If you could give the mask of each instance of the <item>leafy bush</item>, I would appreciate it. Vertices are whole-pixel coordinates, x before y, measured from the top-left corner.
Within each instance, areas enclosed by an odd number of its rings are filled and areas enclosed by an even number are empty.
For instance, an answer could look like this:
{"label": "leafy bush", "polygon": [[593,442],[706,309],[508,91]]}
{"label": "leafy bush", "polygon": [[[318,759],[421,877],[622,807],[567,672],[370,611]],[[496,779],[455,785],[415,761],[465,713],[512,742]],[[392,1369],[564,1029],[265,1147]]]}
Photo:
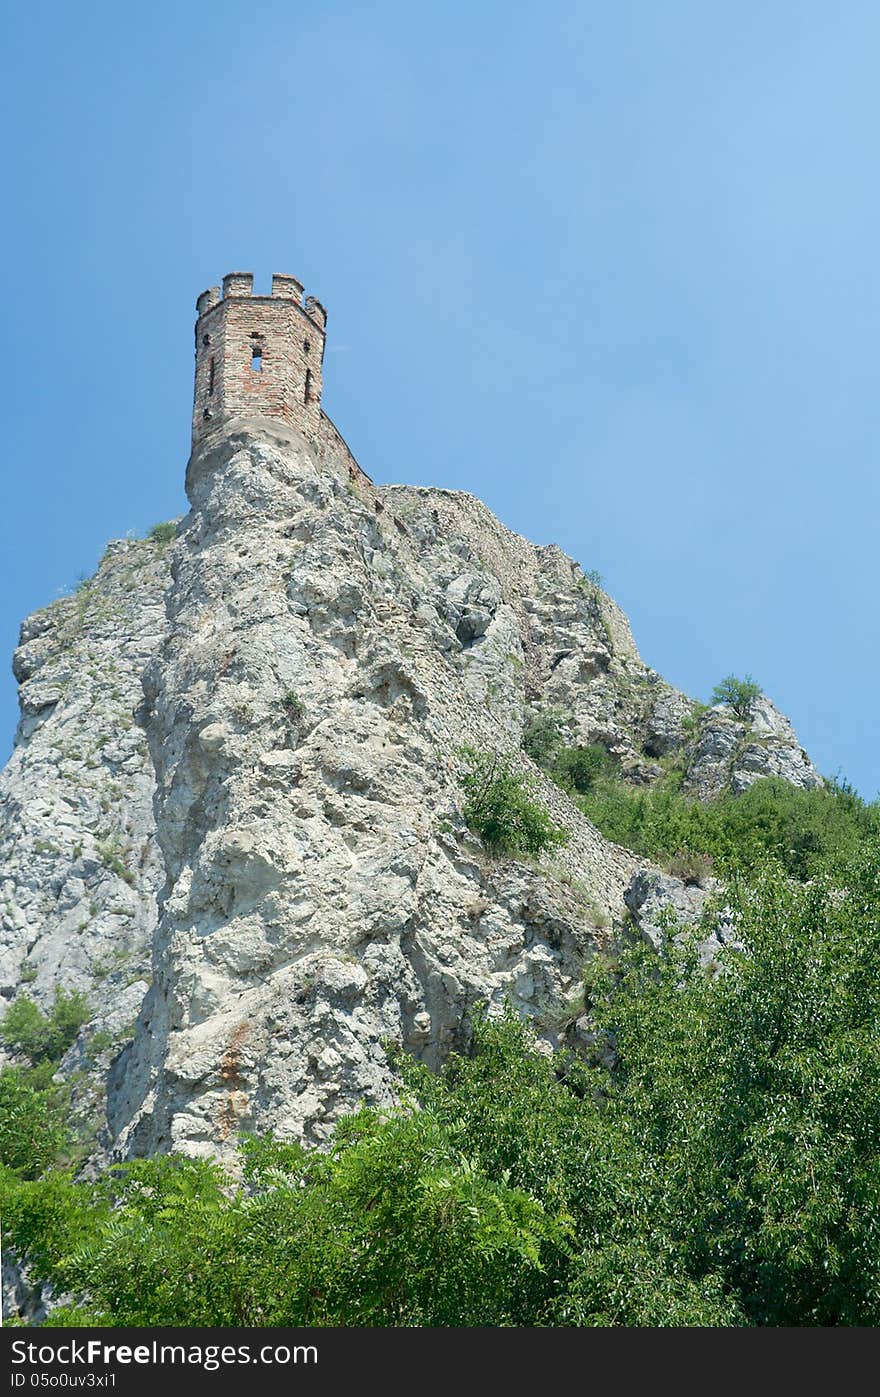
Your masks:
{"label": "leafy bush", "polygon": [[565,748],[557,752],[548,769],[551,775],[562,787],[582,793],[589,791],[599,779],[612,775],[618,769],[615,760],[605,748],[597,744],[584,746]]}
{"label": "leafy bush", "polygon": [[59,1091],[43,1080],[42,1074],[23,1068],[4,1068],[0,1073],[0,1164],[24,1178],[34,1178],[55,1162],[68,1137]]}
{"label": "leafy bush", "polygon": [[166,544],[176,538],[178,525],[177,520],[172,520],[154,525],[149,531],[148,538],[152,541],[159,544]]}
{"label": "leafy bush", "polygon": [[56,990],[53,1006],[47,1016],[26,993],[18,995],[0,1022],[0,1041],[11,1050],[26,1057],[34,1064],[58,1061],[73,1042],[83,1024],[88,1021],[91,1011],[85,996],[79,991],[68,992],[60,988]]}
{"label": "leafy bush", "polygon": [[548,770],[563,744],[562,729],[563,716],[559,709],[548,708],[540,711],[525,725],[522,740],[522,748],[540,766]]}
{"label": "leafy bush", "polygon": [[546,708],[539,711],[524,727],[522,747],[535,762],[550,774],[563,789],[584,793],[591,789],[599,778],[612,776],[618,769],[618,764],[612,755],[600,744],[591,744],[571,747],[564,744],[565,717],[560,709]]}
{"label": "leafy bush", "polygon": [[761,695],[761,687],[748,675],[743,679],[739,679],[732,675],[729,675],[713,688],[712,699],[713,704],[725,704],[741,721],[748,721],[751,716],[755,700]]}
{"label": "leafy bush", "polygon": [[612,964],[591,964],[584,991],[597,1039],[592,1065],[539,1052],[530,1030],[512,1016],[476,1023],[472,1055],[450,1059],[440,1076],[401,1054],[398,1066],[413,1101],[385,1114],[365,1109],[339,1123],[326,1153],[268,1139],[246,1143],[240,1184],[204,1161],[168,1156],[125,1164],[95,1183],[74,1183],[62,1173],[28,1183],[5,1170],[0,1185],[6,1239],[36,1275],[72,1295],[75,1307],[54,1317],[77,1324],[290,1326],[877,1325],[880,1321],[880,865],[870,850],[848,863],[839,888],[821,877],[801,888],[767,867],[726,893],[743,951],[724,951],[724,974],[702,970],[695,946],[670,938],[661,954],[634,943]]}
{"label": "leafy bush", "polygon": [[543,807],[532,797],[533,783],[515,768],[512,756],[482,752],[466,746],[461,753],[468,765],[459,779],[466,798],[462,813],[467,824],[479,835],[487,849],[495,853],[515,853],[538,855],[548,849],[565,844],[569,839],[568,831],[554,823]]}
{"label": "leafy bush", "polygon": [[305,713],[305,705],[294,690],[289,690],[284,695],[282,699],[282,706],[286,716],[292,721],[299,719]]}
{"label": "leafy bush", "polygon": [[577,804],[606,837],[644,856],[666,861],[676,855],[701,854],[711,858],[721,874],[747,872],[761,865],[768,856],[777,860],[786,873],[803,881],[824,870],[835,871],[880,833],[880,806],[866,803],[849,790],[833,785],[806,791],[777,778],[763,778],[738,795],[732,793],[706,804],[680,793],[674,778],[651,788],[634,788],[615,778],[599,778],[587,792],[573,795]]}

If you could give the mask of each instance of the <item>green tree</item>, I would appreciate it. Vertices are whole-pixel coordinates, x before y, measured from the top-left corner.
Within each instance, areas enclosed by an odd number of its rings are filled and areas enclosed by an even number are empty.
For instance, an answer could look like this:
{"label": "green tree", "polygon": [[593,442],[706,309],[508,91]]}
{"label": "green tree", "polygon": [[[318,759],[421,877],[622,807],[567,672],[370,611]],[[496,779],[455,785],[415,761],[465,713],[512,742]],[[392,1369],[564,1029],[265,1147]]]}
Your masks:
{"label": "green tree", "polygon": [[741,721],[748,721],[751,717],[755,702],[762,692],[760,687],[748,674],[743,680],[729,674],[714,687],[712,695],[712,703],[726,705]]}
{"label": "green tree", "polygon": [[821,877],[799,888],[770,863],[748,884],[739,881],[725,895],[742,949],[724,956],[723,974],[706,974],[693,947],[670,942],[661,958],[634,947],[596,1001],[596,1021],[615,1045],[616,1061],[611,1073],[609,1119],[625,1124],[653,1162],[662,1191],[651,1208],[674,1243],[679,1265],[692,1275],[710,1270],[721,1276],[752,1324],[877,1324],[880,1319],[880,1082],[880,869],[876,846],[860,853],[848,866],[841,887]]}

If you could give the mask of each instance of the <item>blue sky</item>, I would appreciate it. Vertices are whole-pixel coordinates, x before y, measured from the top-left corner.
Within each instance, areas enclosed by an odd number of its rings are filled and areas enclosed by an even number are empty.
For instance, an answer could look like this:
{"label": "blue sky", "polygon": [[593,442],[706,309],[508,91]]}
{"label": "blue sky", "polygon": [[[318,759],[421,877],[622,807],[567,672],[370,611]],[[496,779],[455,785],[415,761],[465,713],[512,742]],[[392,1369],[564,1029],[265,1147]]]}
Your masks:
{"label": "blue sky", "polygon": [[[821,770],[845,775],[868,797],[880,790],[877,623],[880,125],[876,78],[880,16],[877,4],[694,0],[396,3],[155,1],[149,6],[21,0],[5,7],[7,70],[1,96],[7,212],[3,227],[5,416],[0,651],[10,657],[20,619],[93,570],[107,540],[184,512],[195,295],[232,269],[254,270],[260,291],[273,271],[292,272],[330,309],[324,404],[373,478],[465,489],[483,498],[509,526],[597,568],[630,618],[644,659],[701,699],[726,672],[751,673],[791,718]],[[0,682],[0,750],[9,750],[17,708],[9,669]]]}

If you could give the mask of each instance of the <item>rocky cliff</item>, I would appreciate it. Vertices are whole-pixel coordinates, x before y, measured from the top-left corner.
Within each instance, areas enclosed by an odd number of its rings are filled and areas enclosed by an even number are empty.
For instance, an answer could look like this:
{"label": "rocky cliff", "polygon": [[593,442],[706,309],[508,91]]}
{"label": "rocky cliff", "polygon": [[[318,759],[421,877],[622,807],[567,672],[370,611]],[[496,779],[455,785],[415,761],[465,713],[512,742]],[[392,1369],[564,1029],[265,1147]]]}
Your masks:
{"label": "rocky cliff", "polygon": [[[90,584],[26,621],[15,660],[23,711],[15,752],[0,780],[0,990],[4,1007],[22,990],[47,1005],[57,985],[85,990],[94,1013],[61,1064],[92,1142],[91,1158],[178,1149],[207,1155],[228,1150],[243,1127],[323,1142],[339,1112],[393,1095],[385,1045],[395,1042],[433,1065],[466,1040],[474,1004],[513,1002],[551,1046],[575,1029],[571,1004],[585,964],[639,910],[646,872],[631,853],[608,843],[519,748],[525,723],[548,707],[560,715],[570,743],[602,743],[634,783],[654,781],[673,752],[685,770],[685,788],[704,798],[772,773],[805,787],[819,780],[788,722],[764,699],[749,724],[700,708],[643,664],[621,610],[569,557],[509,533],[473,496],[438,490],[372,486],[322,464],[306,441],[267,422],[241,421],[192,457],[186,481],[191,507],[174,540],[112,544]],[[571,841],[541,862],[490,859],[461,819],[460,747],[513,751]]]}

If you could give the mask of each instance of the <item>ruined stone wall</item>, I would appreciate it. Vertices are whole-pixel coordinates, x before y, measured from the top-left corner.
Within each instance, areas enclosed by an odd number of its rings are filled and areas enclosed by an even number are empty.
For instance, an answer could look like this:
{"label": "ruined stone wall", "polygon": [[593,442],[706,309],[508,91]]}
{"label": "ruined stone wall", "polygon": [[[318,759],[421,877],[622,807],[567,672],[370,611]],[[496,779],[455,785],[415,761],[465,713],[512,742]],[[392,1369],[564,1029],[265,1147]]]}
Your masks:
{"label": "ruined stone wall", "polygon": [[339,472],[347,471],[350,479],[362,484],[372,484],[371,479],[359,464],[341,434],[327,415],[321,410],[318,440],[323,461],[330,468]]}
{"label": "ruined stone wall", "polygon": [[318,438],[321,418],[322,366],[325,337],[326,314],[321,304],[311,297],[302,303],[303,286],[292,277],[273,275],[272,296],[252,296],[253,275],[234,272],[224,278],[222,298],[217,287],[199,297],[196,330],[196,359],[193,426],[194,445],[234,416],[277,418],[285,421],[309,437]]}

